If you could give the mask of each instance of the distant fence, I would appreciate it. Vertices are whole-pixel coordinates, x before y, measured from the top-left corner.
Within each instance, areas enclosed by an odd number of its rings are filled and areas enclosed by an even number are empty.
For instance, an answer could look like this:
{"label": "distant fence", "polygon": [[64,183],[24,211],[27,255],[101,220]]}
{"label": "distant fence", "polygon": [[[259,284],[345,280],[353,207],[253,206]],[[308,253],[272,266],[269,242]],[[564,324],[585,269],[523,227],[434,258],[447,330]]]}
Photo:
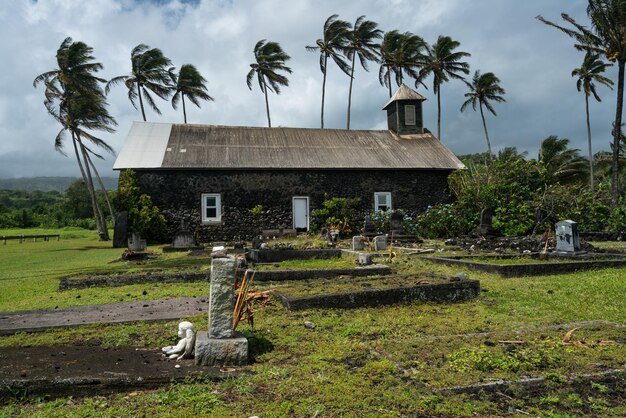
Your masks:
{"label": "distant fence", "polygon": [[27,240],[31,239],[35,242],[37,242],[37,239],[43,239],[44,241],[48,241],[52,238],[56,238],[58,242],[60,239],[60,234],[45,234],[43,235],[31,235],[9,236],[0,236],[0,240],[2,240],[3,245],[6,245],[7,240],[19,240],[19,243],[22,243]]}

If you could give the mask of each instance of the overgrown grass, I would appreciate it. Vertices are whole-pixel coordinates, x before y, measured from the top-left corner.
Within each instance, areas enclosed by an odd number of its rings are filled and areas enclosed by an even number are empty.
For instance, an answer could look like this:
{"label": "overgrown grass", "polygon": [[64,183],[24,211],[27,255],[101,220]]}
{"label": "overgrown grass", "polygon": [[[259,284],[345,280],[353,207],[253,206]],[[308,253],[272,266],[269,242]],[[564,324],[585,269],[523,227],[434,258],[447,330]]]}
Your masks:
{"label": "overgrown grass", "polygon": [[[551,327],[556,324],[606,319],[623,325],[626,288],[623,268],[559,275],[504,279],[487,273],[468,272],[469,278],[480,279],[483,292],[477,300],[455,304],[415,303],[364,309],[328,309],[288,312],[276,304],[255,314],[255,328],[243,327],[242,331],[249,337],[254,364],[246,368],[251,374],[218,382],[191,381],[156,390],[78,399],[64,398],[52,401],[16,401],[1,408],[0,416],[183,416],[206,415],[219,417],[256,415],[265,417],[300,416],[497,416],[530,414],[534,416],[626,416],[626,386],[623,378],[610,387],[600,383],[564,384],[564,375],[606,370],[626,365],[626,347],[622,344],[598,345],[597,340],[623,340],[625,329],[609,324],[583,326],[571,336],[577,341],[584,338],[589,348],[561,344],[567,328]],[[58,277],[73,272],[129,269],[190,267],[186,255],[166,256],[145,265],[107,264],[121,254],[89,236],[75,239],[0,247],[2,293],[0,309],[64,306],[122,300],[208,293],[206,284],[144,285],[57,292]],[[158,347],[174,342],[175,321],[164,323],[147,323],[96,325],[0,338],[0,346],[61,344]],[[443,395],[432,389],[483,382],[493,379],[517,379],[525,376],[548,377],[551,383],[540,395],[513,390],[499,395]],[[459,268],[437,265],[400,253],[392,265],[400,273],[418,275],[421,271],[453,276]],[[309,286],[326,292],[329,282],[310,280]],[[204,314],[189,319],[202,328],[206,322]],[[314,322],[315,329],[304,327],[304,321]],[[485,335],[456,336],[469,333],[490,333]]]}
{"label": "overgrown grass", "polygon": [[6,245],[0,245],[0,284],[3,290],[0,294],[0,311],[10,311],[28,309],[41,309],[68,306],[109,303],[122,301],[145,300],[176,296],[190,296],[206,293],[206,285],[195,283],[175,285],[165,283],[128,286],[122,288],[72,290],[64,292],[57,292],[59,279],[66,275],[101,271],[114,272],[131,272],[151,268],[208,268],[211,259],[189,257],[184,253],[160,253],[160,246],[148,247],[160,255],[155,259],[140,263],[119,261],[124,249],[113,249],[111,241],[105,242],[99,241],[97,232],[74,228],[66,228],[61,230],[8,230],[0,230],[0,235],[18,234],[61,233],[61,240],[41,241],[33,242],[29,240],[20,244],[18,241],[7,241]]}

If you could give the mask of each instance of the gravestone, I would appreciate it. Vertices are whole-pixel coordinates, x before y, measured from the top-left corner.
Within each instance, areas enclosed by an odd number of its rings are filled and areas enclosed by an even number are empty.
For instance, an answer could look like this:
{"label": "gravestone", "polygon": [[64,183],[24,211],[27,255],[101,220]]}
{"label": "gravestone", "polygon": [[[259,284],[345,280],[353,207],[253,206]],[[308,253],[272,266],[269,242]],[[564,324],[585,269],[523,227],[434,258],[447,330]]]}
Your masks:
{"label": "gravestone", "polygon": [[556,244],[556,250],[560,252],[575,252],[580,251],[580,241],[577,222],[569,220],[562,220],[564,221],[557,222],[555,226]]}
{"label": "gravestone", "polygon": [[178,248],[189,247],[197,247],[197,244],[193,235],[189,230],[189,224],[185,220],[181,220],[180,228],[171,246]]}
{"label": "gravestone", "polygon": [[213,257],[211,265],[208,322],[208,331],[199,331],[196,338],[195,355],[195,365],[209,366],[245,365],[248,361],[248,342],[246,338],[234,332],[233,327],[233,313],[235,302],[234,294],[235,288],[235,281],[236,261],[234,257],[227,256]]}
{"label": "gravestone", "polygon": [[374,236],[378,233],[377,232],[376,228],[372,221],[371,216],[367,215],[364,219],[363,235],[366,236]]}
{"label": "gravestone", "polygon": [[252,239],[252,243],[251,244],[253,249],[259,249],[263,243],[263,241],[261,237],[260,236],[256,236]]}
{"label": "gravestone", "polygon": [[496,229],[492,226],[493,218],[493,211],[489,208],[484,208],[481,212],[480,218],[480,222],[479,226],[472,231],[472,235],[475,235],[485,237],[497,237],[502,235],[500,231]]}
{"label": "gravestone", "polygon": [[387,248],[387,236],[385,235],[379,235],[381,236],[376,236],[374,239],[374,250],[377,251],[385,251]]}
{"label": "gravestone", "polygon": [[193,234],[189,229],[189,223],[183,219],[181,222],[179,230],[176,235],[171,245],[162,249],[166,252],[178,251],[199,250],[204,248],[198,244]]}
{"label": "gravestone", "polygon": [[395,211],[391,213],[390,222],[390,227],[391,233],[393,237],[401,237],[405,235],[405,230],[403,224],[404,216],[400,211]]}
{"label": "gravestone", "polygon": [[128,240],[128,250],[132,252],[141,252],[146,251],[147,247],[147,244],[145,239],[141,239],[140,234],[136,232],[133,232]]}
{"label": "gravestone", "polygon": [[363,236],[359,235],[360,236],[354,236],[352,240],[352,250],[355,251],[360,251],[365,249],[365,242],[367,238]]}
{"label": "gravestone", "polygon": [[128,211],[122,211],[115,214],[115,221],[113,241],[113,248],[122,248],[126,247],[128,238],[127,236],[128,222]]}
{"label": "gravestone", "polygon": [[363,253],[359,253],[358,255],[358,259],[357,261],[359,265],[370,265],[373,263],[371,254]]}

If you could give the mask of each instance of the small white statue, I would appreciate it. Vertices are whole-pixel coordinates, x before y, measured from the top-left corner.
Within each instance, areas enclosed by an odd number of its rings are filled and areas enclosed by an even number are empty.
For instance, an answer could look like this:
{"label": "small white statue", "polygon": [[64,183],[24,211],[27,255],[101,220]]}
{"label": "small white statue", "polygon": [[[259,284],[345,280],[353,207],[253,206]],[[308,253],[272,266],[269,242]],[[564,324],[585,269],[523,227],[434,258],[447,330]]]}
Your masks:
{"label": "small white statue", "polygon": [[181,339],[176,346],[167,346],[162,348],[163,353],[170,359],[180,360],[181,359],[192,358],[195,346],[195,334],[192,323],[187,321],[179,322],[178,335]]}

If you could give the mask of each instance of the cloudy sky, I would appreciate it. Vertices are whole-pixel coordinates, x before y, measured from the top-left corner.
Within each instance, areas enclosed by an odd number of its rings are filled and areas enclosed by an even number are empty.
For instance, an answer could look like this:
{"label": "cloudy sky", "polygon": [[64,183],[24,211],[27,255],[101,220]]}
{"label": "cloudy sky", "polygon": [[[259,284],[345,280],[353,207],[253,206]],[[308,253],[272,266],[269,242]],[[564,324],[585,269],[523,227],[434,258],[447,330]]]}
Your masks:
{"label": "cloudy sky", "polygon": [[[320,37],[324,21],[333,13],[350,22],[362,15],[378,23],[383,32],[395,29],[414,32],[432,44],[439,35],[448,35],[461,42],[461,50],[471,53],[470,69],[496,73],[506,91],[506,103],[496,105],[498,117],[486,116],[494,152],[511,145],[535,157],[540,141],[550,135],[569,138],[573,146],[586,151],[584,94],[577,92],[571,73],[584,59],[566,36],[534,19],[537,14],[556,21],[564,11],[586,25],[585,0],[364,0],[360,1],[310,0],[2,0],[0,9],[0,55],[5,63],[0,74],[0,178],[39,176],[79,175],[74,159],[55,153],[53,142],[59,127],[43,107],[43,87],[33,88],[32,81],[38,74],[56,68],[55,52],[66,36],[93,46],[95,58],[105,66],[100,75],[106,79],[130,73],[130,51],[140,42],[161,49],[177,66],[192,62],[208,80],[209,92],[216,102],[204,102],[201,108],[188,107],[189,123],[258,126],[267,126],[263,97],[256,84],[250,92],[244,80],[253,59],[253,47],[260,38],[279,42],[292,59],[287,64],[294,70],[280,96],[269,96],[273,126],[318,128],[322,78],[317,54],[305,51],[305,45],[311,45]],[[479,114],[471,109],[459,112],[467,87],[457,80],[442,87],[442,141],[456,154],[483,152],[486,147]],[[356,129],[386,129],[385,113],[380,110],[388,98],[388,91],[378,83],[378,66],[372,62],[369,73],[359,67],[355,74],[351,128]],[[329,128],[345,128],[349,78],[331,65],[327,85],[325,125]],[[117,133],[100,136],[119,152],[133,120],[142,118],[128,101],[125,88],[120,86],[109,93],[110,112],[118,121]],[[608,148],[616,92],[600,86],[601,103],[591,103],[594,151]],[[429,79],[429,90],[417,89],[429,99],[424,104],[424,126],[436,132],[436,99]],[[182,122],[182,113],[173,110],[169,103],[160,101],[161,116],[147,109],[148,121]],[[98,164],[102,175],[112,175],[113,155]],[[607,75],[615,81],[617,71],[613,67]]]}

